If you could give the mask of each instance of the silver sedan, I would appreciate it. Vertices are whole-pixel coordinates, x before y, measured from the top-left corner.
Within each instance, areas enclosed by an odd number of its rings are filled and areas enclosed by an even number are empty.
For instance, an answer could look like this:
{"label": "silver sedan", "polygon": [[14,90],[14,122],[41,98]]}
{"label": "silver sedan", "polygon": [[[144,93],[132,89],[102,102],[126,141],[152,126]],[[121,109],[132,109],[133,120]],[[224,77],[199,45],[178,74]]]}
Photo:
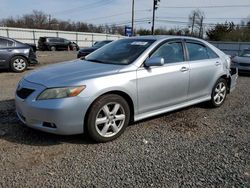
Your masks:
{"label": "silver sedan", "polygon": [[19,83],[16,92],[16,111],[19,119],[29,127],[51,133],[66,135],[83,133],[85,130],[96,142],[104,142],[112,140],[120,136],[131,121],[135,121],[171,111],[188,106],[207,101],[214,107],[221,106],[230,92],[236,87],[237,71],[230,70],[230,58],[218,49],[203,40],[188,37],[170,36],[148,36],[122,39],[111,43],[101,48],[89,55],[83,60],[79,59],[74,61],[56,64],[35,71],[25,76]]}
{"label": "silver sedan", "polygon": [[239,71],[244,72],[248,72],[249,74],[250,70],[250,49],[247,49],[243,50],[240,54],[240,55],[233,57],[232,61],[232,65],[233,67],[237,67]]}

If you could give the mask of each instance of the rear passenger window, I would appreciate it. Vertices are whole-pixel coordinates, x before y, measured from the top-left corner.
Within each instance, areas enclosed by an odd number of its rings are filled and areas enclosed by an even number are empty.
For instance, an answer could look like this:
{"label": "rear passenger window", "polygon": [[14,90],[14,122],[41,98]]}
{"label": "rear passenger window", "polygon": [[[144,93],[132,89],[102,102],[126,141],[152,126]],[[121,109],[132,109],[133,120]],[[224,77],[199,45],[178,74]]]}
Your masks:
{"label": "rear passenger window", "polygon": [[182,44],[181,42],[173,42],[169,43],[166,43],[161,46],[153,53],[151,57],[159,57],[164,58],[165,63],[170,63],[183,62],[184,60],[184,56]]}
{"label": "rear passenger window", "polygon": [[204,46],[200,44],[196,43],[186,43],[187,45],[187,47],[189,55],[189,59],[190,61],[201,60],[206,59],[210,59],[209,54],[208,56],[207,48]]}
{"label": "rear passenger window", "polygon": [[0,39],[0,47],[10,47],[14,46],[14,42],[10,40],[2,39]]}
{"label": "rear passenger window", "polygon": [[7,40],[3,39],[0,39],[0,47],[7,47]]}

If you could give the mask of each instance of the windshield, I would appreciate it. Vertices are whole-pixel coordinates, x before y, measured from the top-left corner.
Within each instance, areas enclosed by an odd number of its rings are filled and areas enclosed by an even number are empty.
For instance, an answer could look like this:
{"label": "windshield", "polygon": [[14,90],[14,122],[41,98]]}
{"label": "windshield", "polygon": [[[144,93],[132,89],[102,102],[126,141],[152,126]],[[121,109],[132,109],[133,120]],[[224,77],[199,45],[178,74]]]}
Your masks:
{"label": "windshield", "polygon": [[250,57],[250,50],[243,50],[241,54],[239,55],[242,57]]}
{"label": "windshield", "polygon": [[92,61],[101,63],[114,64],[127,65],[131,63],[139,57],[155,40],[143,39],[122,39],[111,43],[108,45],[103,47],[87,56],[86,59],[88,61]]}
{"label": "windshield", "polygon": [[94,47],[98,47],[98,48],[103,46],[113,41],[100,41],[102,42],[98,42],[92,46]]}

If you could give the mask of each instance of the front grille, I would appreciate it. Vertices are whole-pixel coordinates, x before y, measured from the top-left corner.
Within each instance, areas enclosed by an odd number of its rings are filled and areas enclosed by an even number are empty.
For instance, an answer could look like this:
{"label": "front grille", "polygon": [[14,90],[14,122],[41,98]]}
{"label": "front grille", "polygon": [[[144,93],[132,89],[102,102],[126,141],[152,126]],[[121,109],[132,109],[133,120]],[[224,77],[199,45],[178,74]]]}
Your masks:
{"label": "front grille", "polygon": [[250,63],[239,63],[240,66],[250,67]]}
{"label": "front grille", "polygon": [[25,88],[20,88],[22,89],[18,89],[16,92],[17,96],[21,98],[22,99],[26,99],[29,95],[35,91],[36,90]]}

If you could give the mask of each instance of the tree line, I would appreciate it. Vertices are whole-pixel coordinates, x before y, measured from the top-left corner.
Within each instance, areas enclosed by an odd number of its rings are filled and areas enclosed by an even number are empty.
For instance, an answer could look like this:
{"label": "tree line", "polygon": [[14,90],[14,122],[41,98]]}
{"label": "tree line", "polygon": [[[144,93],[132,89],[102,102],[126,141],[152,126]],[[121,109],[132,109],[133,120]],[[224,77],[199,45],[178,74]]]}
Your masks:
{"label": "tree line", "polygon": [[[155,35],[179,35],[192,36],[202,38],[213,41],[240,41],[238,42],[250,41],[250,19],[237,25],[232,22],[219,23],[212,25],[214,26],[204,24],[205,15],[202,11],[198,10],[193,10],[190,14],[188,18],[188,22],[187,27],[181,29],[177,28],[173,29],[169,29],[162,27],[155,30]],[[40,29],[55,30],[76,31],[81,32],[93,32],[98,33],[117,34],[124,35],[124,26],[110,25],[96,25],[83,22],[65,21],[54,18],[51,18],[51,16],[41,11],[34,10],[31,14],[26,14],[20,17],[15,18],[11,17],[0,20],[0,26],[26,28]],[[139,28],[133,32],[137,35],[150,35],[152,30],[142,28]]]}
{"label": "tree line", "polygon": [[54,18],[51,18],[51,16],[41,11],[33,10],[34,11],[30,14],[26,14],[20,17],[15,18],[11,17],[3,19],[0,20],[0,26],[26,28],[38,29],[55,30],[73,31],[84,32],[104,33],[113,34],[124,34],[124,28],[119,26],[111,25],[97,25],[90,24],[83,22],[65,21]]}

